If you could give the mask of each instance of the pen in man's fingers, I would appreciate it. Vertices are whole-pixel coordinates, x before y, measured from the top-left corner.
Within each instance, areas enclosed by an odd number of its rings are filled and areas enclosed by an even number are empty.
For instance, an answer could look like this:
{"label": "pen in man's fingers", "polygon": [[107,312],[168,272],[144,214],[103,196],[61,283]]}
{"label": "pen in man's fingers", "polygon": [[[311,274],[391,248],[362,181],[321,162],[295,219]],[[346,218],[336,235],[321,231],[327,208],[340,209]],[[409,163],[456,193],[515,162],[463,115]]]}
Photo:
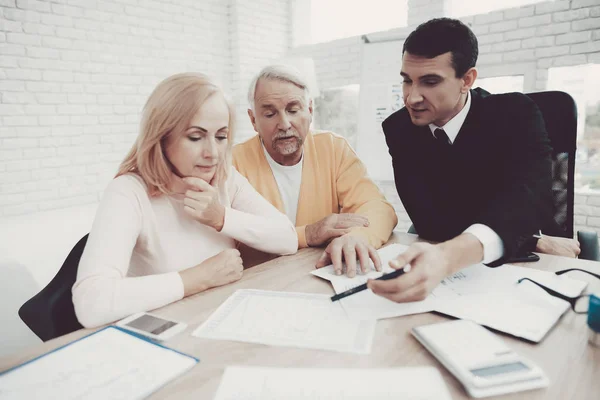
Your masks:
{"label": "pen in man's fingers", "polygon": [[[330,298],[332,302],[339,300],[351,295],[362,291],[367,289],[367,283],[365,283],[343,292],[335,295]],[[409,272],[411,268],[410,263],[403,268],[398,269],[390,273],[384,274],[375,280],[388,280],[393,279],[402,275],[407,272]]]}

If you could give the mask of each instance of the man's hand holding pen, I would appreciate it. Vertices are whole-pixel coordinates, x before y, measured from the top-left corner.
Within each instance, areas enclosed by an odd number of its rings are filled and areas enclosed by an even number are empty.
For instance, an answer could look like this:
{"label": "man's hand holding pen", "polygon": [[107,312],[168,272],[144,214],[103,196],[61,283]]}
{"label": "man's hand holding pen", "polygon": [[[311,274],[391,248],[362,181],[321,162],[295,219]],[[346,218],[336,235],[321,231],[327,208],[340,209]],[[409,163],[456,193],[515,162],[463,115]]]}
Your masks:
{"label": "man's hand holding pen", "polygon": [[369,280],[366,285],[376,294],[386,298],[395,302],[407,302],[424,300],[439,283],[449,274],[447,266],[447,259],[442,247],[439,245],[433,245],[426,243],[416,243],[412,245],[403,253],[389,263],[391,267],[397,270],[409,265],[411,266],[410,272],[402,274],[398,278],[387,280]]}

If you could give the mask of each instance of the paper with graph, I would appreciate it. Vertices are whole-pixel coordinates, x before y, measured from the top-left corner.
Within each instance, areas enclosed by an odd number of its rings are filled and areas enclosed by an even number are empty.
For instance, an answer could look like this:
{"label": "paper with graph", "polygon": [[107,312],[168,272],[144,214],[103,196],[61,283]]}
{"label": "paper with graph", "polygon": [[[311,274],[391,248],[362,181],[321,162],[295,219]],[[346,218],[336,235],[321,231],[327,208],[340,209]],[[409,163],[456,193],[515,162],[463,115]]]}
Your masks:
{"label": "paper with graph", "polygon": [[214,400],[281,400],[311,400],[316,399],[339,400],[355,399],[374,400],[395,400],[399,399],[422,400],[451,400],[450,395],[439,371],[433,367],[393,368],[382,369],[336,368],[270,368],[233,366],[227,367]]}
{"label": "paper with graph", "polygon": [[146,397],[165,384],[193,367],[198,361],[194,358],[139,338],[114,327],[108,327],[0,375],[0,399],[7,400],[57,399],[65,400],[74,399],[140,399]]}
{"label": "paper with graph", "polygon": [[203,324],[194,331],[193,335],[202,338],[248,342],[279,346],[286,346],[366,354],[370,352],[375,324],[374,320],[363,321],[349,319],[341,305],[330,301],[330,296],[317,294],[267,291],[245,289],[238,290],[223,303]]}

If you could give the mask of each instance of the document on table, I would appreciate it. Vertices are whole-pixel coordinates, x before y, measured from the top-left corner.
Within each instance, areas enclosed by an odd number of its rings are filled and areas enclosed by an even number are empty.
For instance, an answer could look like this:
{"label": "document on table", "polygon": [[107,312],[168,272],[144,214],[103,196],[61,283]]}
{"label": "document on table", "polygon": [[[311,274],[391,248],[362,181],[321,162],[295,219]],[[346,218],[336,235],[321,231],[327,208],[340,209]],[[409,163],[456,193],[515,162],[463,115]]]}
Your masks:
{"label": "document on table", "polygon": [[[359,262],[357,260],[357,275],[353,278],[348,278],[345,273],[341,275],[337,275],[334,273],[333,266],[331,265],[311,271],[311,274],[330,281],[334,287],[334,290],[338,293],[352,288],[366,282],[369,279],[375,279],[381,276],[382,274],[394,271],[394,269],[389,266],[389,262],[397,256],[407,250],[409,247],[401,244],[392,244],[377,250],[381,260],[382,268],[381,272],[375,270],[373,266],[371,265],[368,273],[364,274],[361,271]],[[345,271],[345,263],[344,265],[344,273]]]}
{"label": "document on table", "polygon": [[[347,297],[338,301],[344,308],[350,318],[357,319],[381,319],[433,311],[435,303],[435,293],[423,301],[404,303],[397,303],[376,295],[370,290],[366,290]],[[336,293],[340,293],[364,283],[369,279],[375,279],[386,273],[392,272],[394,269],[389,266],[389,262],[397,256],[405,251],[408,247],[401,244],[392,244],[378,250],[382,264],[382,273],[372,269],[367,274],[359,273],[353,278],[349,278],[345,275],[335,275],[332,265],[310,272],[314,275],[330,281]]]}
{"label": "document on table", "polygon": [[452,289],[461,295],[453,298],[448,298],[436,305],[435,311],[458,318],[471,320],[485,326],[534,342],[540,342],[570,307],[569,303],[550,295],[534,284],[526,281],[519,284],[518,279],[527,277],[569,296],[576,296],[582,293],[588,283],[563,276],[558,276],[550,272],[510,265],[504,265],[497,268],[487,268],[488,272],[479,274],[476,279],[468,273],[477,271],[482,272],[484,267],[472,266],[462,271],[471,282],[464,281],[454,282]]}
{"label": "document on table", "polygon": [[462,296],[442,302],[436,306],[435,311],[457,318],[471,320],[479,324],[534,342],[541,341],[562,315],[570,307],[568,303],[547,294],[543,296],[516,289],[511,291],[483,293],[466,296]]}
{"label": "document on table", "polygon": [[[350,317],[364,319],[369,318],[380,319],[432,311],[436,311],[458,318],[472,320],[480,324],[538,343],[557,322],[560,317],[570,306],[567,302],[552,297],[533,284],[526,281],[519,284],[518,280],[525,277],[529,278],[569,296],[578,296],[586,286],[586,282],[559,276],[547,271],[510,265],[505,265],[495,268],[490,268],[480,263],[468,267],[444,279],[424,301],[405,303],[395,303],[375,294],[368,290],[346,297],[340,301]],[[334,291],[338,293],[366,282],[369,278],[374,279],[392,270],[388,265],[389,260],[406,250],[406,246],[396,244],[385,247],[379,250],[384,272],[371,271],[367,274],[360,274],[353,278],[342,275],[334,275],[332,265],[313,271],[312,274],[331,281]]]}
{"label": "document on table", "polygon": [[146,397],[170,381],[193,367],[199,361],[192,357],[154,343],[115,327],[108,327],[53,351],[22,365],[0,374],[0,398],[8,400],[55,399],[140,399]]}
{"label": "document on table", "polygon": [[375,325],[375,320],[357,320],[349,318],[340,304],[331,301],[328,295],[243,289],[237,291],[231,296],[200,326],[193,332],[194,336],[211,339],[248,342],[279,346],[286,346],[366,354],[370,353]]}
{"label": "document on table", "polygon": [[338,368],[334,369],[316,368],[270,368],[234,366],[226,368],[216,395],[215,400],[277,400],[281,399],[292,400],[324,399],[333,400],[359,399],[370,400],[452,400],[440,373],[436,368],[428,367],[377,369],[364,369]]}

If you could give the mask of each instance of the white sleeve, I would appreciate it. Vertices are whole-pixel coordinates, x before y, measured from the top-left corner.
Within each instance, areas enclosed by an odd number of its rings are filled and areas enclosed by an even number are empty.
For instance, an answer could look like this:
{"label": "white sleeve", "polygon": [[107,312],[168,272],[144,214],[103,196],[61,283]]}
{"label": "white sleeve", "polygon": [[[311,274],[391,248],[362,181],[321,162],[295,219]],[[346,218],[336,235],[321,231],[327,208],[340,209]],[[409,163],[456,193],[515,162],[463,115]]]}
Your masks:
{"label": "white sleeve", "polygon": [[298,247],[298,241],[295,227],[287,217],[261,196],[241,174],[232,167],[232,182],[227,186],[230,191],[231,207],[226,207],[224,226],[221,232],[236,240],[256,249],[273,254],[292,254],[296,252]]}
{"label": "white sleeve", "polygon": [[74,307],[79,322],[86,328],[98,326],[115,321],[132,314],[157,308],[183,298],[183,284],[178,272],[137,277],[127,277],[132,253],[142,228],[143,217],[139,199],[139,192],[145,195],[145,190],[135,178],[124,176],[112,181],[107,188],[99,205],[87,243],[79,264],[76,282],[72,290]]}
{"label": "white sleeve", "polygon": [[482,243],[484,255],[483,258],[482,263],[490,263],[499,259],[504,255],[504,245],[502,240],[496,232],[486,225],[482,224],[473,224],[464,231],[464,233],[471,233]]}

